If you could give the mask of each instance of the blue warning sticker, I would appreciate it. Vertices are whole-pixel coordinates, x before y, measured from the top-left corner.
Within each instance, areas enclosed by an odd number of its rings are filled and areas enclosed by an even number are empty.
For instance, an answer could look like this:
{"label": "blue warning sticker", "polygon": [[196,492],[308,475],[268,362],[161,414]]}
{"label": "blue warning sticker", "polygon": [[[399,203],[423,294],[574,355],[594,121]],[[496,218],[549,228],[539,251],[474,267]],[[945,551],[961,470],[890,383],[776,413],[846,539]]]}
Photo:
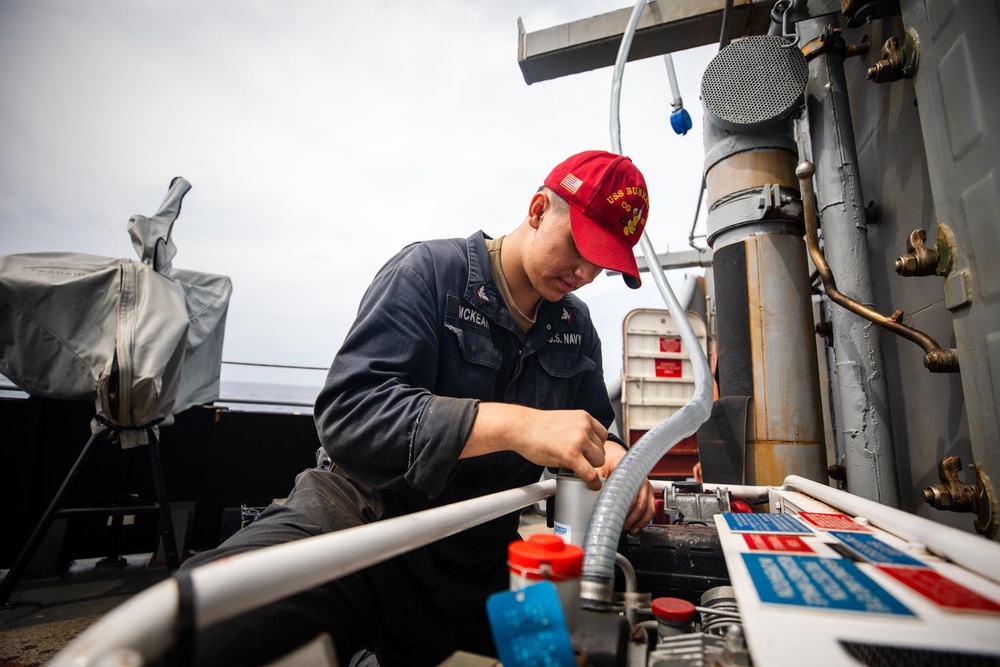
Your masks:
{"label": "blue warning sticker", "polygon": [[831,531],[828,534],[833,536],[867,561],[878,564],[907,565],[922,567],[927,567],[926,564],[891,546],[871,534],[851,532]]}
{"label": "blue warning sticker", "polygon": [[791,515],[766,513],[724,513],[723,515],[730,529],[734,532],[798,533],[811,533],[812,531],[800,521]]}
{"label": "blue warning sticker", "polygon": [[762,603],[779,604],[846,611],[907,616],[915,616],[912,612],[850,561],[845,559],[789,555],[746,553],[743,557]]}
{"label": "blue warning sticker", "polygon": [[542,581],[519,590],[495,593],[488,598],[486,606],[492,632],[500,660],[504,667],[576,667],[576,662],[556,587],[550,581]]}

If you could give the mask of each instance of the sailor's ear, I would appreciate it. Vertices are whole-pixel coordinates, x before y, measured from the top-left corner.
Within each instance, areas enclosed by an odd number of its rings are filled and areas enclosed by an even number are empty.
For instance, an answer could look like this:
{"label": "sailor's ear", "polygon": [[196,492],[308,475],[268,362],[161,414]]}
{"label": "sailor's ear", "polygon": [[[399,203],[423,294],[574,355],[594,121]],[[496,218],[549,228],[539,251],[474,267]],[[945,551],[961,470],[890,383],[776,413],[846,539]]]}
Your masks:
{"label": "sailor's ear", "polygon": [[529,223],[533,228],[537,229],[540,223],[543,213],[549,208],[549,199],[547,194],[543,191],[537,192],[533,195],[529,205],[528,218]]}

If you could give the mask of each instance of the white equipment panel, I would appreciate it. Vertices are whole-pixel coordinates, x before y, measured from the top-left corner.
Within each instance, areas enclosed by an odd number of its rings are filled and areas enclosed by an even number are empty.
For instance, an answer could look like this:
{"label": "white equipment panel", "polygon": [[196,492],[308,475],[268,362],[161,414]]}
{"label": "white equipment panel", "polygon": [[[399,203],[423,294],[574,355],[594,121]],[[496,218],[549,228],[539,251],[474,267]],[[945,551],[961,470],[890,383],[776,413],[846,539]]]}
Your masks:
{"label": "white equipment panel", "polygon": [[922,544],[907,542],[859,517],[850,516],[803,493],[774,488],[771,492],[771,507],[783,513],[719,514],[715,518],[754,665],[909,665],[1000,664],[1000,584],[929,553]]}

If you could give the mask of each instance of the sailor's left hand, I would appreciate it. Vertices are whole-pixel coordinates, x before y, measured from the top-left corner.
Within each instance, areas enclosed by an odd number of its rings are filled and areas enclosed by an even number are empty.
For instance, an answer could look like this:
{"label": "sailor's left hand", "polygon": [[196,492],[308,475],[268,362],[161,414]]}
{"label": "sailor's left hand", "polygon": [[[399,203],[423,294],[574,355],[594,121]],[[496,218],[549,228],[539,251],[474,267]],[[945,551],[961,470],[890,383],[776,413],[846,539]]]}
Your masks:
{"label": "sailor's left hand", "polygon": [[[651,522],[655,512],[655,493],[647,478],[643,483],[632,502],[624,522],[623,529],[634,535]],[[598,470],[601,478],[607,479],[626,453],[625,447],[609,439],[604,445],[605,455],[605,464]]]}

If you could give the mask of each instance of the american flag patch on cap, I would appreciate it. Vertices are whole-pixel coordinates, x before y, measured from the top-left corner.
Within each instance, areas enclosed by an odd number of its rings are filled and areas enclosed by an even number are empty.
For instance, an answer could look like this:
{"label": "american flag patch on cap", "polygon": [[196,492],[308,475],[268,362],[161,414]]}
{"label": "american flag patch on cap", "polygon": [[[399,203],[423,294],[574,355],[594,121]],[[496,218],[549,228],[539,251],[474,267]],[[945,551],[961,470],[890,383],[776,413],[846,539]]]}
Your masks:
{"label": "american flag patch on cap", "polygon": [[583,183],[584,182],[570,173],[560,182],[560,185],[572,194],[576,194],[578,190]]}

